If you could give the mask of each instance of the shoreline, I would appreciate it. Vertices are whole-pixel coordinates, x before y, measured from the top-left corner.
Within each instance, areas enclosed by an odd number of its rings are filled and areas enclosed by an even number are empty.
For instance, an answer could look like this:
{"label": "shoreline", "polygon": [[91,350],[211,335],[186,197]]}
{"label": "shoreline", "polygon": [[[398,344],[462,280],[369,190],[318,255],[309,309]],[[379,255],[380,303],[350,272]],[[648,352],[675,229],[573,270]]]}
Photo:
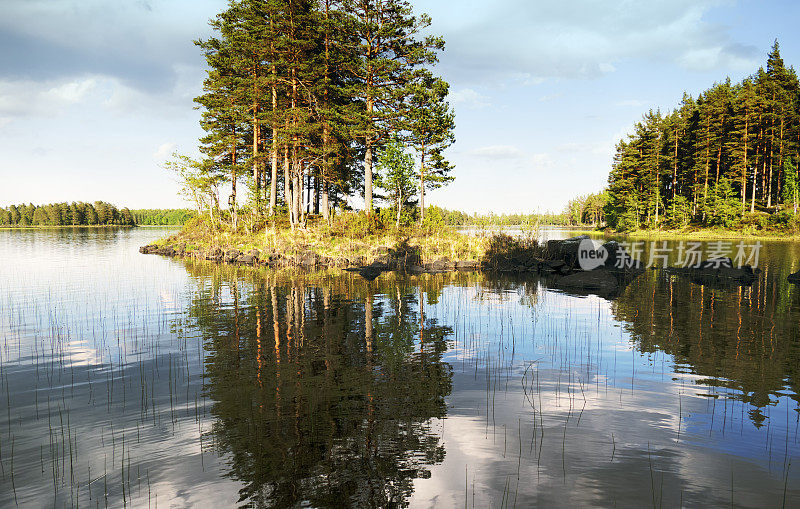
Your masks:
{"label": "shoreline", "polygon": [[727,240],[740,240],[744,239],[751,240],[783,241],[794,242],[800,241],[800,233],[763,232],[757,233],[727,230],[700,229],[702,230],[685,231],[679,230],[639,230],[631,232],[609,232],[598,230],[597,232],[612,236],[616,236],[634,239],[663,240],[679,239],[712,240],[722,239]]}
{"label": "shoreline", "polygon": [[8,225],[0,226],[0,230],[36,230],[59,229],[73,229],[82,228],[93,229],[114,228],[119,229],[124,228],[129,229],[143,227],[139,225],[42,225],[20,226],[16,225],[12,226]]}

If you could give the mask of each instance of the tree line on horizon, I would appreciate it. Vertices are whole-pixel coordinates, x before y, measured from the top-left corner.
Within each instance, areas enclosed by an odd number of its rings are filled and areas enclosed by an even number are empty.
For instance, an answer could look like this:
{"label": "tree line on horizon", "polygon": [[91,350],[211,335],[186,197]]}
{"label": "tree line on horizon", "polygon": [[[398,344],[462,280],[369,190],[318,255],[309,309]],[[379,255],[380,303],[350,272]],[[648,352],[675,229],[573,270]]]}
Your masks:
{"label": "tree line on horizon", "polygon": [[178,226],[183,225],[189,220],[196,217],[196,211],[189,209],[136,209],[131,211],[137,225],[146,226]]}
{"label": "tree line on horizon", "polygon": [[226,9],[210,21],[215,36],[195,42],[205,54],[208,67],[202,95],[194,99],[202,111],[201,125],[206,134],[200,139],[201,160],[179,155],[167,165],[181,175],[185,194],[213,218],[220,210],[219,188],[223,183],[232,189],[227,203],[232,225],[237,225],[239,183],[248,186],[248,209],[261,218],[284,213],[292,226],[304,223],[307,214],[319,214],[327,219],[334,206],[345,207],[347,197],[363,195],[366,212],[371,215],[374,200],[382,198],[397,208],[398,223],[402,207],[418,204],[419,215],[425,214],[425,192],[450,182],[452,166],[442,152],[453,143],[454,114],[447,101],[449,85],[430,71],[445,43],[441,37],[426,35],[431,22],[427,15],[415,15],[409,2],[402,0],[231,0]]}
{"label": "tree line on horizon", "polygon": [[0,226],[89,226],[100,225],[135,226],[136,222],[132,212],[127,208],[117,209],[114,205],[101,201],[95,201],[94,203],[76,202],[68,203],[64,202],[41,205],[27,204],[11,205],[5,208],[0,208]]}
{"label": "tree line on horizon", "polygon": [[769,53],[766,65],[738,84],[728,79],[693,97],[685,93],[680,105],[667,114],[650,110],[627,137],[618,143],[610,175],[604,214],[608,225],[619,230],[678,228],[693,225],[720,227],[757,227],[798,225],[798,163],[800,159],[800,82],[794,68],[785,66],[777,40]]}

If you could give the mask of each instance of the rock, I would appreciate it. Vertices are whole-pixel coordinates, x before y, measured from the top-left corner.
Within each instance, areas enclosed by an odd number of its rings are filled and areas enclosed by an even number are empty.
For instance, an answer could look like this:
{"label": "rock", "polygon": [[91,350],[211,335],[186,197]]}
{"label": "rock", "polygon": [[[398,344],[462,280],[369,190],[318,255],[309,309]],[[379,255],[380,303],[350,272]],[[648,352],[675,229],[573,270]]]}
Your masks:
{"label": "rock", "polygon": [[373,267],[364,267],[358,270],[358,272],[365,280],[371,281],[377,278],[381,274],[382,270]]}
{"label": "rock", "polygon": [[579,247],[581,242],[590,238],[587,234],[563,240],[551,240],[547,242],[546,251],[549,259],[562,260],[570,267],[576,267],[578,264],[578,255]]}
{"label": "rock", "polygon": [[407,267],[406,271],[411,274],[416,275],[418,275],[424,273],[425,271],[424,267],[420,265],[412,265]]}
{"label": "rock", "polygon": [[788,276],[788,279],[790,283],[796,284],[800,284],[800,271],[797,272]]}
{"label": "rock", "polygon": [[318,263],[318,257],[316,253],[310,252],[306,252],[299,254],[296,258],[296,262],[297,264],[307,268],[316,266]]}
{"label": "rock", "polygon": [[372,262],[371,266],[383,269],[388,269],[392,261],[388,254],[384,254],[379,256]]}
{"label": "rock", "polygon": [[546,260],[536,259],[538,271],[543,274],[560,273],[562,269],[566,269],[566,263],[562,260]]}
{"label": "rock", "polygon": [[478,269],[479,265],[478,261],[474,260],[463,260],[455,262],[455,268],[461,270],[471,270]]}
{"label": "rock", "polygon": [[238,257],[234,260],[238,263],[246,264],[251,265],[255,264],[258,260],[255,256],[248,254],[243,254]]}
{"label": "rock", "polygon": [[158,251],[158,247],[154,245],[147,245],[139,248],[139,252],[143,254],[153,254],[157,252]]}
{"label": "rock", "polygon": [[609,294],[615,292],[619,287],[619,282],[613,274],[606,270],[595,270],[586,272],[579,272],[559,278],[555,283],[556,287],[572,290],[593,291],[605,294]]}
{"label": "rock", "polygon": [[227,251],[224,254],[223,258],[225,262],[231,263],[235,261],[242,253],[237,249],[231,249]]}
{"label": "rock", "polygon": [[453,269],[456,265],[446,257],[442,257],[434,261],[425,265],[425,270],[439,272]]}

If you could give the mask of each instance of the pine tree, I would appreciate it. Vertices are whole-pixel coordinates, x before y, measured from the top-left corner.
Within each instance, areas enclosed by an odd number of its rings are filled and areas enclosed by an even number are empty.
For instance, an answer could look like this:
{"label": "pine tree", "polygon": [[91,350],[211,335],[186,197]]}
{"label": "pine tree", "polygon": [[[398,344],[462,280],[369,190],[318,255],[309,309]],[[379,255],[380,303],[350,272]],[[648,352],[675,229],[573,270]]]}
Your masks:
{"label": "pine tree", "polygon": [[451,181],[450,171],[454,168],[444,157],[443,153],[455,140],[453,131],[455,127],[454,114],[446,100],[448,94],[449,84],[427,72],[421,72],[408,88],[408,104],[404,112],[410,142],[418,154],[419,160],[419,173],[420,221],[424,221],[425,200],[425,190],[439,188]]}
{"label": "pine tree", "polygon": [[346,0],[346,8],[352,15],[350,28],[355,36],[356,65],[348,70],[355,83],[352,94],[364,103],[364,109],[356,125],[358,137],[364,141],[364,188],[365,206],[368,213],[372,210],[372,187],[373,155],[376,146],[380,146],[391,134],[398,131],[399,114],[403,105],[403,97],[397,92],[406,86],[414,76],[414,71],[418,66],[436,63],[436,50],[442,50],[444,45],[442,38],[430,36],[418,41],[418,35],[430,25],[430,19],[426,14],[415,18],[410,4],[403,0]]}

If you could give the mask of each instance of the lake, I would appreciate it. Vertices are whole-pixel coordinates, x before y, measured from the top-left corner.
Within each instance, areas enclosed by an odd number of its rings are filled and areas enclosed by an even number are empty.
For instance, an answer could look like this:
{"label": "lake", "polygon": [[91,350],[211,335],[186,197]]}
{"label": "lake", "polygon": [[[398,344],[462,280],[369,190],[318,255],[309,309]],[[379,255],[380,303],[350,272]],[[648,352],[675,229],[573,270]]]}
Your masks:
{"label": "lake", "polygon": [[[461,272],[415,276],[385,273],[370,283],[356,274],[327,271],[306,274],[141,255],[136,249],[166,235],[168,229],[0,230],[0,507],[346,507],[800,507],[800,289],[785,278],[800,267],[800,243],[762,241],[757,282],[750,286],[702,285],[664,271],[646,270],[614,296],[575,295],[554,289],[546,278]],[[669,241],[670,261],[677,256],[679,241]]]}

